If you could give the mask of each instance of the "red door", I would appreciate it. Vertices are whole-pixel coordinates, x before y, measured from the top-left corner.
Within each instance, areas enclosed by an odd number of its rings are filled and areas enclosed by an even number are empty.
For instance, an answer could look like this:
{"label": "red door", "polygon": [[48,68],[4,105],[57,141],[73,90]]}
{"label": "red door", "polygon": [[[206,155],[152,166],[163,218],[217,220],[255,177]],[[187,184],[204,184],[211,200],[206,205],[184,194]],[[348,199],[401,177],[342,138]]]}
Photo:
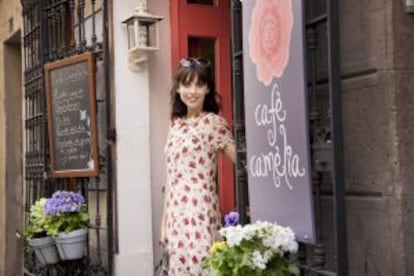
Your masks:
{"label": "red door", "polygon": [[[182,57],[198,57],[207,58],[212,61],[215,74],[215,78],[217,89],[222,98],[222,114],[231,126],[232,124],[231,68],[230,21],[230,0],[171,0],[172,61],[173,70],[174,72],[179,61]],[[233,166],[231,162],[221,157],[219,163],[219,173],[220,203],[222,212],[225,213],[234,209],[235,204],[234,195],[234,181]]]}

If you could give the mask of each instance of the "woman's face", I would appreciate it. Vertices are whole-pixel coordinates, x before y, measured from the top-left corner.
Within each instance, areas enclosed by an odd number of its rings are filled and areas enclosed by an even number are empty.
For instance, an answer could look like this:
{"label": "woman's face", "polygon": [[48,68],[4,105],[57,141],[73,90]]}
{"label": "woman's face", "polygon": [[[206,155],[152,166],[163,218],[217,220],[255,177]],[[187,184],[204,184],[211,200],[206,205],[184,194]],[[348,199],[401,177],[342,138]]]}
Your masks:
{"label": "woman's face", "polygon": [[180,96],[181,101],[186,105],[187,109],[187,115],[190,116],[195,115],[202,111],[205,97],[209,91],[209,90],[206,84],[202,84],[198,83],[198,79],[196,76],[193,81],[187,84],[181,83],[179,85],[177,92]]}

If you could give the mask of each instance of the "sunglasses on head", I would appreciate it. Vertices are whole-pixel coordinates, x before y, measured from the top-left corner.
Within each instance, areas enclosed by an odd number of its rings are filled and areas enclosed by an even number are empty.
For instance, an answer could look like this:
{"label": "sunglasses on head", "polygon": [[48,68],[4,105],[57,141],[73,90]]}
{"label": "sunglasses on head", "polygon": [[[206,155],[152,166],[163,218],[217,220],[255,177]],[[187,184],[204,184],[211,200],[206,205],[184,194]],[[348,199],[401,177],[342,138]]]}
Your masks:
{"label": "sunglasses on head", "polygon": [[202,67],[206,67],[210,66],[210,61],[206,59],[196,58],[184,58],[180,60],[180,66],[183,67],[187,68],[192,66],[194,65]]}

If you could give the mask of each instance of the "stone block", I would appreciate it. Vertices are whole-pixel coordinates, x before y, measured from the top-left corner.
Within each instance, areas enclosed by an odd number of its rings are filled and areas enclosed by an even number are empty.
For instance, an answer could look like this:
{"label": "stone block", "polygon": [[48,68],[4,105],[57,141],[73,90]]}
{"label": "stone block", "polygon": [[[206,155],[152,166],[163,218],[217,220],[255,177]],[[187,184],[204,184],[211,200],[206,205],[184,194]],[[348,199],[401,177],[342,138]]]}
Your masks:
{"label": "stone block", "polygon": [[353,0],[348,1],[340,1],[340,16],[341,58],[342,66],[341,70],[344,75],[359,74],[386,67],[388,55],[387,54],[387,10],[386,1],[380,0],[367,1]]}
{"label": "stone block", "polygon": [[394,71],[391,74],[395,86],[396,126],[396,149],[398,153],[398,163],[400,170],[400,174],[398,179],[404,187],[403,188],[404,193],[408,193],[414,196],[414,185],[412,185],[414,177],[414,171],[412,168],[412,163],[414,159],[414,107],[414,96],[413,92],[414,82],[414,68],[410,70]]}
{"label": "stone block", "polygon": [[390,81],[384,74],[376,73],[357,78],[349,79],[343,82],[342,90],[343,112],[343,126],[346,176],[347,189],[349,193],[368,194],[392,194],[398,189],[394,180],[395,169],[395,139],[394,135],[395,123],[393,119],[394,106],[392,104],[392,97],[389,91]]}
{"label": "stone block", "polygon": [[[411,230],[414,229],[414,187],[413,183],[414,175],[413,165],[414,155],[414,103],[414,96],[413,92],[414,82],[414,68],[410,70],[405,70],[395,71],[391,74],[394,80],[395,86],[396,123],[396,134],[398,158],[398,165],[399,167],[397,180],[400,186],[400,196],[402,203],[402,216],[403,224],[402,239],[404,242],[404,248],[405,256],[414,256],[414,237]],[[407,262],[405,265],[407,275],[412,275],[414,272],[414,262]]]}
{"label": "stone block", "polygon": [[392,8],[392,29],[389,35],[390,39],[390,53],[392,53],[393,61],[392,67],[398,69],[414,69],[414,36],[413,34],[414,18],[413,14],[409,14],[405,13],[405,9],[403,3],[405,1],[389,1],[389,4]]}
{"label": "stone block", "polygon": [[[401,238],[401,221],[399,201],[400,200],[388,197],[347,197],[347,228],[348,260],[349,268],[348,275],[379,276],[377,275],[398,276],[406,275],[403,265],[404,256],[403,245],[403,241]],[[331,270],[335,270],[336,257],[335,256],[335,231],[333,217],[333,202],[331,197],[323,197],[321,200],[321,215],[322,219],[321,230],[321,238],[326,248],[327,260],[327,269]]]}

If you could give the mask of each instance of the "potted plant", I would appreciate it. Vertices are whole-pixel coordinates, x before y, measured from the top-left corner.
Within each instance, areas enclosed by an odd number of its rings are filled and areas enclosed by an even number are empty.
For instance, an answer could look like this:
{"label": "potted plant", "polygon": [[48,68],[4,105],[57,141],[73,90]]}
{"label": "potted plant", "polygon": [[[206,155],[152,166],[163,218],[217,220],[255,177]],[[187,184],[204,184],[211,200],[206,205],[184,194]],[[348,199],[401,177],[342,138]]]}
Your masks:
{"label": "potted plant", "polygon": [[237,224],[238,214],[234,212],[225,217],[226,223],[226,227],[220,229],[219,233],[223,237],[223,241],[214,243],[210,250],[210,256],[204,260],[202,265],[207,275],[226,276],[224,275],[257,276],[273,275],[288,276],[298,273],[298,267],[285,257],[287,253],[296,253],[298,246],[293,231],[288,227],[283,227],[275,223],[263,222],[258,221],[254,223],[242,226]]}
{"label": "potted plant", "polygon": [[83,258],[85,251],[85,247],[87,239],[89,217],[84,197],[79,193],[68,191],[56,191],[47,201],[45,205],[45,214],[49,215],[51,218],[46,225],[47,234],[54,237],[61,260],[71,260]]}
{"label": "potted plant", "polygon": [[44,209],[47,199],[45,198],[39,198],[30,208],[30,213],[29,220],[24,229],[24,235],[27,240],[29,244],[34,250],[35,254],[41,265],[54,264],[59,261],[54,239],[47,234],[46,226],[51,219],[52,218],[44,213]]}

